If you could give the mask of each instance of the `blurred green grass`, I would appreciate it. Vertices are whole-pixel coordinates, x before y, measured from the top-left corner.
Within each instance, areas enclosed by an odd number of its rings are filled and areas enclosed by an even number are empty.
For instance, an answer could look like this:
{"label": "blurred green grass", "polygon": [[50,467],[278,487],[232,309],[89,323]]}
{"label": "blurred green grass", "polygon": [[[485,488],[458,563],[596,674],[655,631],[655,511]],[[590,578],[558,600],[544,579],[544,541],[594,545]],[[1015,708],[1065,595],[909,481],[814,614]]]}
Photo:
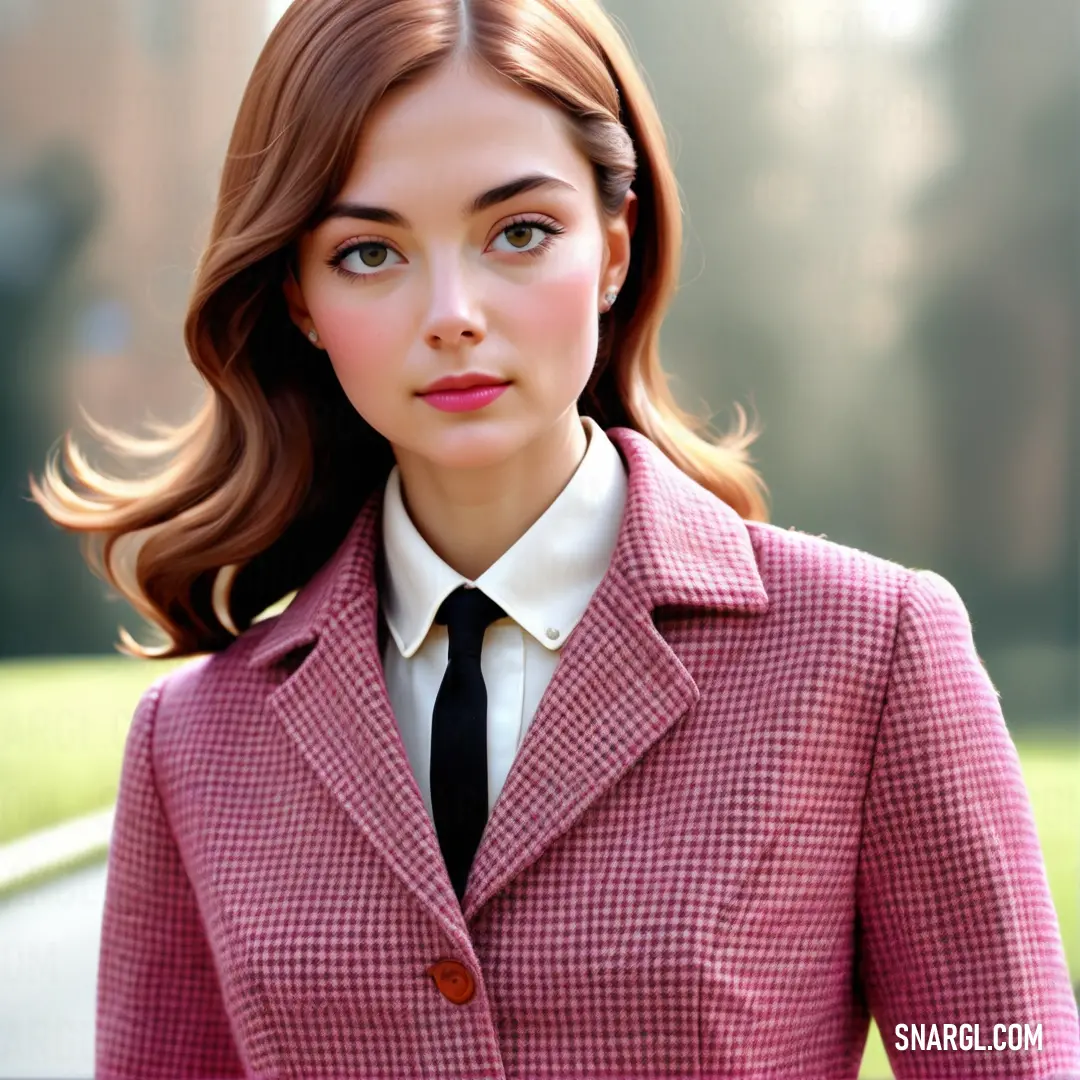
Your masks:
{"label": "blurred green grass", "polygon": [[139,696],[154,680],[179,664],[175,661],[149,662],[120,656],[0,662],[0,743],[4,748],[0,761],[0,844],[79,815],[110,807],[115,800],[126,737]]}
{"label": "blurred green grass", "polygon": [[[84,813],[110,807],[115,800],[125,741],[137,700],[150,683],[183,661],[148,662],[119,657],[0,662],[0,746],[0,844]],[[1080,787],[1080,744],[1015,738],[1032,803],[1074,986],[1080,978],[1080,815],[1077,804]],[[859,1080],[889,1080],[892,1075],[878,1031],[872,1025]]]}

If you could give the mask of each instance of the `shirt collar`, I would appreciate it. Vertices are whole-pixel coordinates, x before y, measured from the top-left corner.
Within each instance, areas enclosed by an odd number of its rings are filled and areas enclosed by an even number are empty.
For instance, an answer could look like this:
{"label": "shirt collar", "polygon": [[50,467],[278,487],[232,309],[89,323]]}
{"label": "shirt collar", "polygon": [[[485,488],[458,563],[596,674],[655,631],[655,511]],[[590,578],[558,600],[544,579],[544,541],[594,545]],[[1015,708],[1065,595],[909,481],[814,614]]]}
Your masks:
{"label": "shirt collar", "polygon": [[505,610],[508,615],[548,650],[559,649],[582,617],[592,595],[606,573],[616,544],[627,495],[626,470],[618,451],[598,423],[588,416],[581,417],[589,445],[573,476],[548,509],[507,552],[473,582],[456,572],[432,550],[411,521],[402,498],[399,468],[395,465],[386,481],[382,527],[387,587],[384,606],[387,627],[403,657],[408,658],[420,647],[443,600],[462,584],[472,583]]}

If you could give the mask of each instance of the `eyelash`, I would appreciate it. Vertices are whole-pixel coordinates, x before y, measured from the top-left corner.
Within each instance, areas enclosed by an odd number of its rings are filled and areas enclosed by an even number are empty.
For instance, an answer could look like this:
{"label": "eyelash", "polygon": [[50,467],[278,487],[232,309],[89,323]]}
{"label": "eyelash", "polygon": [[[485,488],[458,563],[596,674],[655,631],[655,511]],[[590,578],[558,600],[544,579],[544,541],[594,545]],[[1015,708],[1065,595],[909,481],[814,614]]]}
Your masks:
{"label": "eyelash", "polygon": [[[360,280],[368,281],[382,277],[382,269],[371,273],[358,274],[344,269],[341,264],[353,252],[369,246],[384,247],[394,251],[393,245],[381,240],[358,240],[352,239],[335,251],[326,264],[337,274],[350,281]],[[499,232],[498,236],[516,226],[527,225],[538,229],[547,234],[540,243],[531,249],[518,252],[523,256],[536,257],[543,255],[554,244],[554,237],[565,232],[564,228],[547,218],[522,217],[509,222]]]}

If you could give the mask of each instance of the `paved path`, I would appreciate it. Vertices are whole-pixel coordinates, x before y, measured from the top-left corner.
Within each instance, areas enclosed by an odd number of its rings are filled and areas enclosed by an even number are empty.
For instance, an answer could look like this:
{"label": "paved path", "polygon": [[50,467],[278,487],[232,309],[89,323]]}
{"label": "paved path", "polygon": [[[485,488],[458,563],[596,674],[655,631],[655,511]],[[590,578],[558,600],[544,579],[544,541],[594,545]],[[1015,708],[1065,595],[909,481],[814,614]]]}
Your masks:
{"label": "paved path", "polygon": [[74,1080],[91,1080],[94,1068],[94,1017],[100,929],[104,906],[105,862],[100,862],[34,888],[0,899],[0,1080],[65,1077]]}

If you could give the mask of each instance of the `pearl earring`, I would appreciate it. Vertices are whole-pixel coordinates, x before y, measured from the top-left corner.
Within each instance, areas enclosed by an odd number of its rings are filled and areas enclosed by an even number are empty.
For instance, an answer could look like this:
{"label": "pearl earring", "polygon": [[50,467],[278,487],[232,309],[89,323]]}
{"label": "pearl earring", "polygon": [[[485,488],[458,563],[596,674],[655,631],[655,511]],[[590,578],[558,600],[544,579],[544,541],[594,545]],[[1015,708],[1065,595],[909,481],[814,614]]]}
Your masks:
{"label": "pearl earring", "polygon": [[313,329],[308,332],[307,336],[312,343],[316,343],[318,340],[318,335],[316,330]]}

